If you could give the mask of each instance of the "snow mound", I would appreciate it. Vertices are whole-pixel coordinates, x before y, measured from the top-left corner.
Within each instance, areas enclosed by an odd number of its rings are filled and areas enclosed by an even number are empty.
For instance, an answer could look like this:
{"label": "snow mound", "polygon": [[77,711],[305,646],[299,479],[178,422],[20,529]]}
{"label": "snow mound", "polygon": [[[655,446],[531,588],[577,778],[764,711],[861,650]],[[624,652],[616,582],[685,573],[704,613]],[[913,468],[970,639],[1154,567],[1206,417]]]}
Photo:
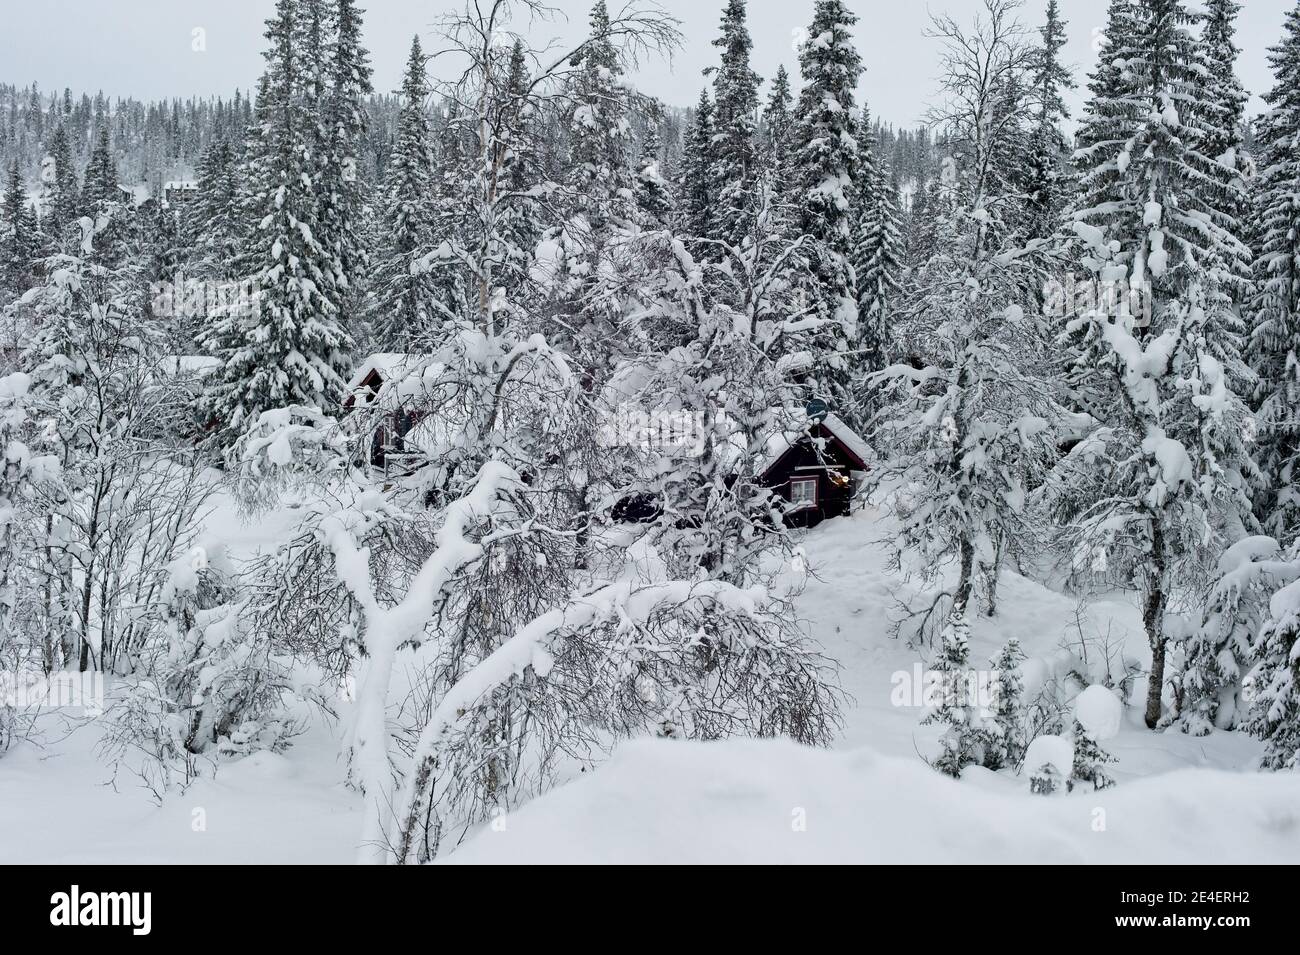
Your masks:
{"label": "snow mound", "polygon": [[[1193,768],[1139,780],[1100,792],[1077,792],[1047,799],[1032,795],[1016,780],[972,772],[970,780],[953,781],[916,759],[886,758],[868,750],[824,751],[781,740],[733,740],[709,743],[641,739],[622,745],[607,764],[488,824],[445,859],[457,863],[726,863],[1107,863],[1300,862],[1300,774],[1247,774]],[[1099,810],[1105,811],[1105,831],[1095,830]]]}
{"label": "snow mound", "polygon": [[1064,737],[1053,735],[1043,735],[1035,738],[1027,748],[1023,766],[1029,772],[1036,772],[1046,765],[1052,766],[1062,778],[1067,778],[1072,774],[1073,768],[1074,750],[1072,742]]}
{"label": "snow mound", "polygon": [[1114,738],[1119,733],[1122,723],[1123,703],[1109,688],[1095,684],[1083,690],[1075,699],[1075,717],[1091,737],[1098,742]]}

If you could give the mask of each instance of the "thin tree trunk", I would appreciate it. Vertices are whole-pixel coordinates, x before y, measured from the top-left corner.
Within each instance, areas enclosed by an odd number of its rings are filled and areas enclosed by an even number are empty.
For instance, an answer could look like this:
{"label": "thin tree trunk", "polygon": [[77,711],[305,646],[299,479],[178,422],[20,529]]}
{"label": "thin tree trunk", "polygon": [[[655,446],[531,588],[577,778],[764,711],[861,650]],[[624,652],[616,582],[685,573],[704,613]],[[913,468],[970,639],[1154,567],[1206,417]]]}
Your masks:
{"label": "thin tree trunk", "polygon": [[995,534],[994,551],[991,564],[982,567],[982,573],[985,592],[985,616],[992,617],[996,615],[997,592],[1005,545],[1005,534],[999,529]]}
{"label": "thin tree trunk", "polygon": [[1143,616],[1144,625],[1152,651],[1152,661],[1149,679],[1145,717],[1146,726],[1151,729],[1156,728],[1161,716],[1165,661],[1166,640],[1163,631],[1163,612],[1166,599],[1165,581],[1166,559],[1163,527],[1158,518],[1153,518],[1151,522],[1152,528],[1152,564]]}
{"label": "thin tree trunk", "polygon": [[89,649],[90,645],[91,615],[95,577],[96,562],[92,548],[92,555],[85,568],[85,578],[80,599],[81,615],[79,641],[80,645],[79,664],[79,672],[86,672],[90,667],[90,660]]}
{"label": "thin tree trunk", "polygon": [[973,587],[975,548],[969,537],[963,536],[959,542],[960,565],[959,579],[954,596],[954,606],[968,607]]}

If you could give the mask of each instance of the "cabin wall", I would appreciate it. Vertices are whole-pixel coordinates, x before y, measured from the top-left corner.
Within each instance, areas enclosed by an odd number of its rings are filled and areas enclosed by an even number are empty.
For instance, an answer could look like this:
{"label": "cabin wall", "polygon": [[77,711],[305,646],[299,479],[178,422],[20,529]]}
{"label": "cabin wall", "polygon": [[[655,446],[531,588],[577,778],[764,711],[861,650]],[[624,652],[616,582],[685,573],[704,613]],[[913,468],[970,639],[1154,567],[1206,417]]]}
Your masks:
{"label": "cabin wall", "polygon": [[[785,524],[792,527],[813,527],[828,518],[848,515],[861,475],[858,469],[866,466],[849,447],[826,428],[818,426],[815,437],[825,439],[823,452],[819,454],[816,446],[809,440],[802,440],[771,464],[761,477],[762,483],[786,501],[791,501],[791,480],[803,477],[811,477],[817,480],[816,506],[786,511]],[[612,511],[613,519],[621,523],[644,523],[658,519],[662,514],[662,503],[653,495],[634,495],[619,501]],[[840,483],[831,480],[832,472],[843,477]]]}
{"label": "cabin wall", "polygon": [[[820,457],[810,442],[803,442],[785,454],[767,478],[767,484],[786,501],[791,500],[791,479],[817,477],[817,506],[786,512],[786,524],[793,527],[813,527],[827,518],[848,515],[854,490],[848,463],[841,461],[833,452]],[[837,471],[849,480],[841,486],[832,481],[826,468],[827,464],[839,464]]]}

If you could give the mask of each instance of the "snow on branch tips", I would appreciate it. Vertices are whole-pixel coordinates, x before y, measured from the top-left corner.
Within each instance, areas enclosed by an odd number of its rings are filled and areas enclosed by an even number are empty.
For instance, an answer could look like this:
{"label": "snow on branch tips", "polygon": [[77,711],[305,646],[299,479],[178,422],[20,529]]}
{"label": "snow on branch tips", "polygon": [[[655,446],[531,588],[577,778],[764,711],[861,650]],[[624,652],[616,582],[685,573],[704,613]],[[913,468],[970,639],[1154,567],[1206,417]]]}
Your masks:
{"label": "snow on branch tips", "polygon": [[272,505],[280,492],[296,483],[325,479],[345,468],[349,439],[337,421],[321,412],[319,408],[296,405],[263,411],[255,416],[246,432],[237,440],[230,456],[239,464],[238,493],[241,503],[250,514]]}
{"label": "snow on branch tips", "polygon": [[785,735],[807,743],[825,743],[837,722],[837,692],[830,683],[827,664],[783,618],[779,600],[760,587],[742,588],[717,580],[639,584],[625,580],[599,586],[530,621],[452,687],[433,710],[413,751],[412,766],[398,800],[391,861],[410,863],[431,860],[439,849],[443,818],[457,813],[471,795],[465,785],[467,770],[479,761],[483,725],[512,693],[527,695],[536,733],[551,746],[561,745],[567,727],[577,721],[619,737],[656,726],[662,734],[706,738]]}

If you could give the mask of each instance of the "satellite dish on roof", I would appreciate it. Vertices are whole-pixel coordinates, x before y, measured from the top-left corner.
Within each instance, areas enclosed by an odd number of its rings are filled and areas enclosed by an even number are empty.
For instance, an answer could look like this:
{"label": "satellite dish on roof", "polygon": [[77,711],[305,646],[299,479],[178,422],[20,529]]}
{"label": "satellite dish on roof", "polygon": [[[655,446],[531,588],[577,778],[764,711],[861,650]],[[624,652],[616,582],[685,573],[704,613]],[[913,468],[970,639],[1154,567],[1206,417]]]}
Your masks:
{"label": "satellite dish on roof", "polygon": [[810,419],[817,421],[823,420],[830,412],[830,408],[826,401],[819,398],[813,398],[808,401],[806,405],[806,413]]}

